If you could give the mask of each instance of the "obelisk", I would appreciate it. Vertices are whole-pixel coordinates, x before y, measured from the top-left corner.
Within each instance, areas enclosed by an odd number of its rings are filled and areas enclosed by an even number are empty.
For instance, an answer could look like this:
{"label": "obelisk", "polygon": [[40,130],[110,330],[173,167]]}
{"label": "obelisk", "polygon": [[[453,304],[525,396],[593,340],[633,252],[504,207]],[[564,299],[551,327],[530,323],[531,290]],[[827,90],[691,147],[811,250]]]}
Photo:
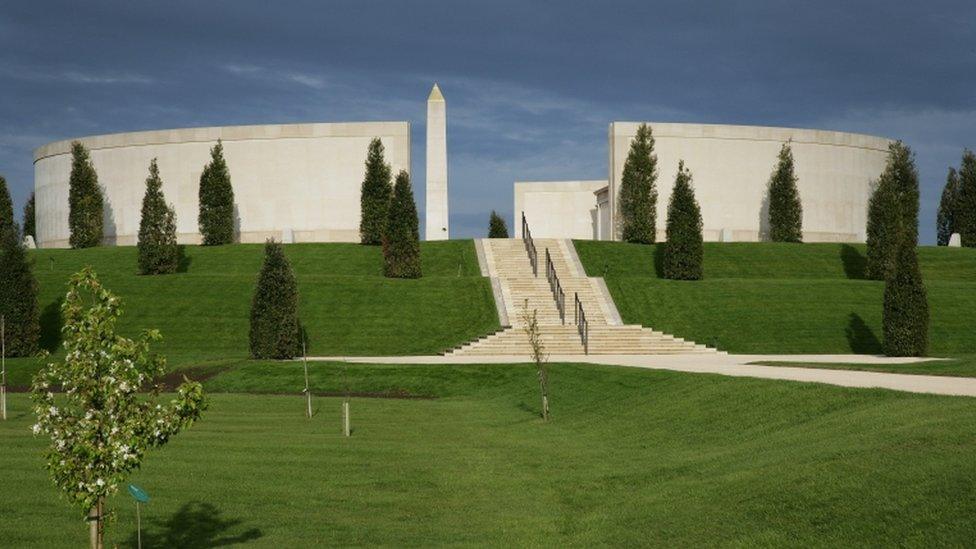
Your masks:
{"label": "obelisk", "polygon": [[449,238],[448,214],[448,187],[446,131],[446,102],[436,82],[429,95],[427,103],[426,180],[426,240],[445,240]]}

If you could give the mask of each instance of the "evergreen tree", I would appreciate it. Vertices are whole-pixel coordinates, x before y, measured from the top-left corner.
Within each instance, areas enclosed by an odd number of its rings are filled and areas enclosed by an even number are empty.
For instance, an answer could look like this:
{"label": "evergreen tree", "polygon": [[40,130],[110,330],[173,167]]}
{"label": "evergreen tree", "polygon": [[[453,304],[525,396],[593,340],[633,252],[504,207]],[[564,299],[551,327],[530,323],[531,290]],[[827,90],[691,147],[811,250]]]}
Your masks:
{"label": "evergreen tree", "polygon": [[86,248],[100,245],[103,237],[103,199],[102,192],[98,184],[97,174],[91,161],[89,153],[80,142],[74,141],[71,146],[72,156],[72,164],[69,181],[69,227],[70,231],[69,242],[72,248]]}
{"label": "evergreen tree", "polygon": [[961,235],[962,247],[976,247],[976,154],[967,149],[964,153],[959,173],[959,200],[956,218],[957,230]]}
{"label": "evergreen tree", "polygon": [[509,238],[507,226],[504,219],[493,210],[490,215],[489,225],[488,238]]}
{"label": "evergreen tree", "polygon": [[918,174],[914,162],[914,155],[908,147],[899,141],[891,144],[886,168],[880,177],[874,192],[869,202],[867,232],[867,253],[866,276],[872,279],[881,280],[885,279],[892,265],[899,238],[908,238],[912,246],[918,245],[918,207],[919,197]]}
{"label": "evergreen tree", "polygon": [[775,242],[802,242],[802,206],[797,186],[797,179],[794,169],[794,162],[790,142],[783,144],[779,153],[777,166],[771,176],[768,186],[770,239]]}
{"label": "evergreen tree", "polygon": [[13,217],[13,209],[12,200],[4,177],[0,175],[0,230],[11,228],[15,227],[15,221]]}
{"label": "evergreen tree", "polygon": [[928,338],[929,310],[926,291],[919,267],[914,240],[909,229],[899,227],[894,259],[885,283],[883,316],[884,348],[885,354],[889,356],[924,356],[927,350]]}
{"label": "evergreen tree", "polygon": [[361,189],[361,210],[360,233],[361,243],[367,245],[381,245],[392,194],[391,169],[384,159],[384,146],[379,138],[374,138],[369,145],[365,164],[366,170]]}
{"label": "evergreen tree", "polygon": [[679,161],[679,166],[668,208],[664,262],[663,263],[664,278],[679,280],[700,280],[703,275],[703,251],[702,218],[699,205],[696,200],[692,183],[692,175],[684,165],[683,161]]}
{"label": "evergreen tree", "polygon": [[401,171],[396,177],[383,243],[384,267],[384,276],[392,278],[420,278],[422,274],[419,247],[419,225],[417,212],[409,176],[405,171]]}
{"label": "evergreen tree", "polygon": [[30,356],[37,352],[40,333],[39,314],[37,297],[38,285],[33,273],[31,262],[20,238],[20,232],[16,222],[4,223],[0,227],[0,313],[5,319],[5,335],[7,356],[21,357]]}
{"label": "evergreen tree", "polygon": [[219,139],[217,143],[211,150],[211,161],[204,169],[201,175],[199,190],[199,210],[198,223],[203,245],[220,245],[232,243],[235,235],[234,202],[234,195],[229,171],[223,155],[222,143]]}
{"label": "evergreen tree", "polygon": [[264,261],[253,297],[250,315],[250,353],[253,358],[278,359],[292,358],[301,354],[302,348],[302,339],[298,308],[299,299],[296,279],[289,262],[284,253],[284,246],[270,238],[266,243]]}
{"label": "evergreen tree", "polygon": [[24,226],[23,233],[25,237],[28,235],[32,236],[36,242],[37,238],[36,233],[35,202],[35,193],[32,192],[25,206],[23,214]]}
{"label": "evergreen tree", "polygon": [[656,213],[657,191],[655,186],[657,157],[654,153],[654,141],[651,128],[645,124],[640,124],[634,139],[631,143],[627,158],[624,164],[619,194],[621,237],[625,242],[653,244],[656,238]]}
{"label": "evergreen tree", "polygon": [[947,246],[953,233],[958,232],[957,221],[956,217],[958,212],[960,199],[960,187],[958,174],[955,169],[950,167],[948,173],[946,183],[942,193],[937,215],[937,245],[942,246]]}
{"label": "evergreen tree", "polygon": [[179,251],[176,234],[176,216],[174,208],[166,204],[156,159],[154,158],[149,165],[149,175],[146,181],[146,190],[142,205],[140,226],[138,240],[138,261],[140,274],[166,274],[176,272],[179,260]]}

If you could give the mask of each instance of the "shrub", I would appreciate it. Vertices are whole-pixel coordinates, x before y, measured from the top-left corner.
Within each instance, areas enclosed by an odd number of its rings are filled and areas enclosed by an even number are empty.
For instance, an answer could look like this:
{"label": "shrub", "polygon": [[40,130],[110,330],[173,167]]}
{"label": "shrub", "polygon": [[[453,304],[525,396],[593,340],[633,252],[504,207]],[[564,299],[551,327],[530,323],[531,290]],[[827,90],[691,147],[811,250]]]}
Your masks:
{"label": "shrub", "polygon": [[391,168],[384,160],[384,148],[380,138],[374,138],[369,145],[365,164],[366,170],[361,189],[361,210],[360,233],[361,243],[367,245],[378,245],[382,244],[392,192],[391,177]]}
{"label": "shrub", "polygon": [[489,222],[488,238],[509,238],[507,226],[504,219],[493,210],[491,211]]}
{"label": "shrub", "polygon": [[633,243],[654,244],[656,237],[656,213],[657,191],[655,185],[657,174],[656,166],[658,158],[654,154],[654,141],[651,128],[642,123],[638,128],[624,164],[619,194],[621,233],[622,240]]}
{"label": "shrub", "polygon": [[179,251],[176,234],[176,219],[174,209],[166,204],[156,159],[152,159],[149,168],[149,175],[146,181],[146,190],[142,204],[140,226],[138,238],[138,262],[140,274],[166,274],[176,272],[179,260]]}
{"label": "shrub", "polygon": [[250,313],[250,353],[253,358],[278,359],[292,358],[301,354],[302,346],[302,339],[298,310],[299,299],[296,279],[289,262],[284,253],[284,246],[270,238],[266,243],[264,262],[258,278]]}
{"label": "shrub", "polygon": [[665,278],[679,280],[701,280],[703,273],[703,251],[702,218],[699,205],[696,200],[692,184],[692,175],[684,165],[683,161],[679,161],[679,166],[669,204],[666,230],[667,238],[664,248],[663,272]]}
{"label": "shrub", "polygon": [[886,279],[884,293],[883,329],[885,354],[889,356],[924,356],[927,350],[928,338],[929,310],[926,291],[920,272],[914,241],[908,231],[902,231],[897,244],[891,270]]}
{"label": "shrub", "polygon": [[37,240],[36,233],[35,202],[35,193],[32,192],[24,208],[23,217],[24,222],[23,233],[25,237],[29,235],[33,237],[35,241]]}
{"label": "shrub", "polygon": [[416,207],[409,176],[405,171],[401,171],[396,177],[383,244],[384,266],[384,276],[392,278],[420,278],[422,274],[419,247],[419,225]]}
{"label": "shrub", "polygon": [[961,236],[962,246],[969,247],[976,247],[976,156],[971,150],[965,150],[959,172],[959,199],[956,219],[957,229]]}
{"label": "shrub", "polygon": [[103,199],[102,192],[98,184],[97,174],[91,161],[89,153],[80,142],[74,141],[71,146],[72,158],[72,165],[69,180],[69,226],[70,232],[69,243],[72,248],[85,248],[99,246],[103,237]]}
{"label": "shrub", "polygon": [[790,142],[783,144],[779,153],[777,166],[770,178],[768,186],[770,239],[775,242],[802,242],[802,206],[797,186],[797,178],[795,174],[793,157]]}
{"label": "shrub", "polygon": [[918,175],[912,151],[900,141],[890,144],[887,165],[878,182],[869,202],[867,230],[866,276],[871,279],[882,280],[886,278],[891,267],[899,238],[908,238],[912,246],[916,246],[918,239],[918,206],[919,198]]}
{"label": "shrub", "polygon": [[[38,285],[33,273],[31,262],[20,238],[19,226],[12,221],[0,223],[0,314],[5,318],[5,335],[7,356],[23,357],[35,354],[38,350],[38,342],[40,333],[39,314],[37,298]],[[0,196],[0,210],[12,209],[9,199],[4,200]],[[5,186],[0,184],[0,195],[2,195]]]}
{"label": "shrub", "polygon": [[234,202],[234,195],[229,172],[223,153],[222,143],[219,139],[217,143],[211,150],[211,162],[205,166],[200,178],[199,195],[199,210],[198,223],[203,245],[220,245],[232,243],[235,235]]}
{"label": "shrub", "polygon": [[0,230],[7,228],[13,228],[15,225],[15,221],[13,217],[13,209],[12,200],[4,177],[0,176]]}

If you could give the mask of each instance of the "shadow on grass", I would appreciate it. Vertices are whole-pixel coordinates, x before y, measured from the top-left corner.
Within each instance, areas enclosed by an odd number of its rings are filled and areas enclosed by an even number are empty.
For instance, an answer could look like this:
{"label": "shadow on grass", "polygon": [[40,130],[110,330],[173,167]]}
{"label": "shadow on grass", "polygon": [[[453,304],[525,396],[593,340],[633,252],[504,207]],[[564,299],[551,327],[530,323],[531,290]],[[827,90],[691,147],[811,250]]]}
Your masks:
{"label": "shadow on grass", "polygon": [[664,278],[665,245],[662,242],[654,245],[653,257],[654,265],[654,270],[657,278]]}
{"label": "shadow on grass", "polygon": [[855,247],[848,244],[842,245],[840,254],[845,274],[848,279],[865,279],[866,263],[866,258]]}
{"label": "shadow on grass", "polygon": [[40,323],[40,334],[39,343],[42,349],[52,353],[57,351],[61,341],[62,318],[60,309],[64,298],[60,296],[57,300],[47,305],[42,311],[39,319]]}
{"label": "shadow on grass", "polygon": [[[221,511],[209,503],[196,501],[185,504],[175,513],[166,519],[153,521],[152,525],[142,532],[142,543],[144,547],[177,547],[185,549],[205,548],[240,544],[255,540],[263,536],[263,532],[256,528],[251,528],[239,533],[231,534],[232,530],[238,530],[243,521],[239,519],[226,519],[221,517]],[[137,547],[137,535],[134,531],[126,542],[126,546]]]}
{"label": "shadow on grass", "polygon": [[856,313],[851,313],[846,331],[846,335],[851,351],[857,354],[879,354],[883,350],[881,341],[875,335],[870,327],[866,324],[861,316]]}
{"label": "shadow on grass", "polygon": [[178,260],[176,273],[184,273],[188,272],[192,260],[193,259],[186,254],[186,245],[179,245],[177,249],[177,254]]}

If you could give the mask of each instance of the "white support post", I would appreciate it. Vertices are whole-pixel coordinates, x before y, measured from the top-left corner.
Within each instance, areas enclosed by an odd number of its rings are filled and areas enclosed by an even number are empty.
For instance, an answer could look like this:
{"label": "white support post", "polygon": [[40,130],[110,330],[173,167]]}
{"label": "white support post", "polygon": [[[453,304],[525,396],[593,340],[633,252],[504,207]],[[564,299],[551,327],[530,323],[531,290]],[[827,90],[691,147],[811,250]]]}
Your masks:
{"label": "white support post", "polygon": [[309,420],[312,416],[312,412],[311,395],[309,385],[308,365],[305,340],[303,339],[302,343],[303,349],[303,359],[304,371],[305,387],[304,391],[306,395],[306,413]]}
{"label": "white support post", "polygon": [[345,400],[342,407],[343,417],[343,434],[345,437],[349,437],[351,433],[350,428],[350,410],[349,401]]}

